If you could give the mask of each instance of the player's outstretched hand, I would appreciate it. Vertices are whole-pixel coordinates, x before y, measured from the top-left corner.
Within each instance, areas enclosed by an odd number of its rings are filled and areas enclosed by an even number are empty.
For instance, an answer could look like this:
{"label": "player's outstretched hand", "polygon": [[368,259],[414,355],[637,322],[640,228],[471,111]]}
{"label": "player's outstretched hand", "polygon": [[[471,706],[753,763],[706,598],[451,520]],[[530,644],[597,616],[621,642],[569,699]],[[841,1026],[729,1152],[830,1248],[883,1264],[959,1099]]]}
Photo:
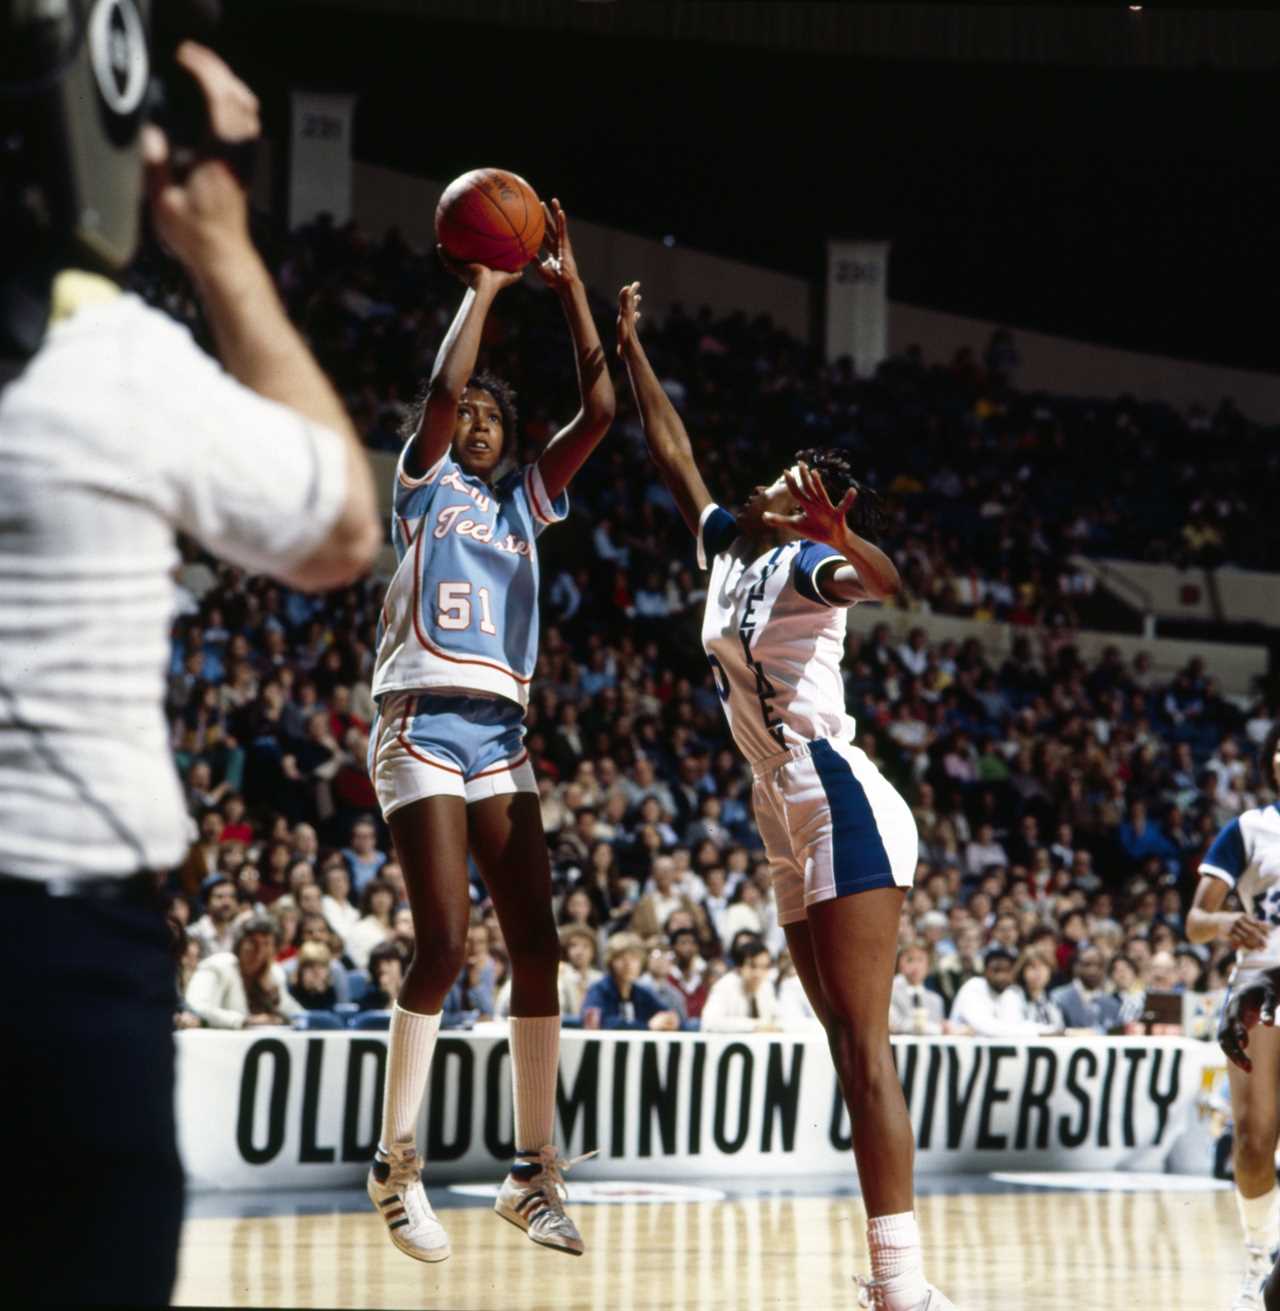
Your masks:
{"label": "player's outstretched hand", "polygon": [[638,341],[638,324],[641,314],[639,307],[642,299],[640,292],[640,283],[636,281],[621,288],[619,295],[619,306],[617,322],[617,351],[619,358],[623,356],[628,346]]}
{"label": "player's outstretched hand", "polygon": [[857,498],[857,488],[850,488],[838,506],[833,506],[820,476],[803,462],[799,462],[785,473],[786,484],[798,506],[795,512],[788,515],[766,512],[762,517],[764,522],[773,526],[787,527],[815,541],[836,545],[842,540],[846,516]]}
{"label": "player's outstretched hand", "polygon": [[444,250],[443,246],[437,245],[437,254],[443,266],[468,287],[478,289],[486,287],[495,292],[520,281],[523,275],[523,269],[510,272],[493,269],[480,263],[463,263],[455,259]]}
{"label": "player's outstretched hand", "polygon": [[567,218],[558,199],[553,198],[549,207],[544,204],[545,224],[544,251],[534,265],[538,274],[546,285],[559,293],[573,288],[580,280],[567,226]]}
{"label": "player's outstretched hand", "polygon": [[1260,1024],[1274,1026],[1280,993],[1278,982],[1279,971],[1272,970],[1265,973],[1244,987],[1233,988],[1221,1012],[1218,1030],[1218,1042],[1226,1056],[1236,1065],[1247,1072],[1252,1071],[1252,1062],[1245,1053],[1249,1039],[1249,1031]]}

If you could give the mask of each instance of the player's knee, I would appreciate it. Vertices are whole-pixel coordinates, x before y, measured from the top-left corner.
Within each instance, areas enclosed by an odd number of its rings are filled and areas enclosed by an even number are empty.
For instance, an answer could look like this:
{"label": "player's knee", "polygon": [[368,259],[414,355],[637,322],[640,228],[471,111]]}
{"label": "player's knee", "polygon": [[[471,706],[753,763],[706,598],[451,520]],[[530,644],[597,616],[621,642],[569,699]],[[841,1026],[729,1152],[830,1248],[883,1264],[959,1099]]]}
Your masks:
{"label": "player's knee", "polygon": [[1274,1135],[1262,1131],[1261,1127],[1250,1122],[1248,1118],[1244,1118],[1235,1125],[1235,1137],[1234,1148],[1238,1167],[1248,1168],[1270,1167],[1274,1154]]}
{"label": "player's knee", "polygon": [[416,936],[414,954],[409,974],[415,984],[432,992],[447,992],[460,975],[466,960],[467,935],[465,930],[460,933],[451,930],[445,926],[438,926],[426,935],[420,933]]}
{"label": "player's knee", "polygon": [[530,926],[513,941],[510,937],[506,938],[506,946],[513,973],[534,973],[550,971],[554,973],[558,967],[559,955],[559,939],[551,922],[545,931],[536,926]]}
{"label": "player's knee", "polygon": [[887,1028],[859,1023],[850,1016],[837,1010],[827,1019],[827,1033],[833,1056],[853,1098],[871,1093],[883,1079],[894,1076],[892,1054],[887,1035]]}

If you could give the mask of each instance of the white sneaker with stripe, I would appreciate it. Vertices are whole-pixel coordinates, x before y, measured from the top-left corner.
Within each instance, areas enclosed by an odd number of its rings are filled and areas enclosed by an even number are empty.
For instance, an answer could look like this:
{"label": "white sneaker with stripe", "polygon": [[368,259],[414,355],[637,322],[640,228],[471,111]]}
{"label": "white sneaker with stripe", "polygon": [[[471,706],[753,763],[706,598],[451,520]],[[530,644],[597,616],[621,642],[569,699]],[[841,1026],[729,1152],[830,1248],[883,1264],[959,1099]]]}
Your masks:
{"label": "white sneaker with stripe", "polygon": [[[563,1173],[574,1165],[595,1155],[594,1151],[569,1160],[563,1159],[555,1145],[546,1145],[536,1153],[523,1153],[517,1156],[516,1165],[504,1181],[494,1205],[496,1214],[525,1231],[531,1240],[545,1246],[574,1255],[581,1255],[584,1250],[583,1241],[576,1227],[564,1210],[564,1200],[567,1194]],[[514,1169],[520,1169],[522,1178],[516,1176]]]}
{"label": "white sneaker with stripe", "polygon": [[411,1144],[394,1147],[386,1160],[376,1155],[366,1182],[368,1196],[386,1224],[389,1236],[396,1247],[414,1259],[430,1262],[442,1261],[451,1255],[448,1237],[427,1199],[421,1180],[421,1159]]}

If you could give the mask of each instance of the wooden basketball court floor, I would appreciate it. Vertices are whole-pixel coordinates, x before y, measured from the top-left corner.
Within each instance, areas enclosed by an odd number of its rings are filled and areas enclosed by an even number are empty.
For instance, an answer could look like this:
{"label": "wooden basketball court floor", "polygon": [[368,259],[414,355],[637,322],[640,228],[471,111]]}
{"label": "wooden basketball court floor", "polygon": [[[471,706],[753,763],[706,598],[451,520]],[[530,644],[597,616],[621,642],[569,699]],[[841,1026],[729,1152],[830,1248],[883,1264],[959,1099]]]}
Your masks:
{"label": "wooden basketball court floor", "polygon": [[[492,1213],[488,1202],[432,1187],[430,1196],[450,1233],[454,1255],[442,1264],[419,1264],[391,1247],[381,1222],[360,1193],[314,1195],[302,1205],[281,1204],[262,1194],[189,1207],[175,1305],[248,1307],[449,1308],[459,1311],[614,1311],[751,1311],[856,1307],[853,1274],[868,1273],[861,1202],[847,1191],[791,1179],[783,1190],[734,1188],[722,1201],[655,1201],[653,1187],[620,1188],[607,1204],[570,1204],[588,1249],[581,1259],[540,1249]],[[1150,1180],[1150,1191],[1119,1191],[1103,1176],[1088,1187],[1011,1186],[983,1178],[922,1183],[918,1204],[929,1275],[964,1311],[1227,1311],[1238,1283],[1242,1250],[1232,1191],[1213,1190],[1211,1181]]]}

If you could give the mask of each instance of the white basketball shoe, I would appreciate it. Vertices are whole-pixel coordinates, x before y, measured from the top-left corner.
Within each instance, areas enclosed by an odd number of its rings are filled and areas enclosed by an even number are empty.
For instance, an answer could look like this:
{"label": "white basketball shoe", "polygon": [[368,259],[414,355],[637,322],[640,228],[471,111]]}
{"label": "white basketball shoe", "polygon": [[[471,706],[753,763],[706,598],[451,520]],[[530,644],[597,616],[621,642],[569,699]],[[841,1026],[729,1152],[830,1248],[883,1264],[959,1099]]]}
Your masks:
{"label": "white basketball shoe", "polygon": [[448,1258],[451,1251],[447,1234],[437,1218],[427,1198],[421,1179],[422,1160],[411,1144],[394,1146],[386,1161],[375,1156],[367,1178],[367,1192],[375,1208],[384,1218],[392,1243],[403,1252],[419,1261],[436,1262]]}
{"label": "white basketball shoe", "polygon": [[530,1239],[536,1243],[574,1255],[581,1255],[584,1250],[583,1241],[576,1227],[563,1208],[567,1190],[563,1175],[572,1166],[595,1155],[594,1151],[569,1160],[563,1159],[555,1146],[547,1144],[536,1153],[521,1153],[501,1188],[493,1208],[498,1215],[525,1231]]}
{"label": "white basketball shoe", "polygon": [[[889,1308],[890,1304],[883,1285],[880,1281],[858,1277],[854,1280],[858,1287],[859,1297],[858,1306],[865,1308]],[[927,1285],[927,1293],[924,1301],[909,1311],[957,1311],[955,1304],[941,1292],[932,1285]]]}
{"label": "white basketball shoe", "polygon": [[1231,1311],[1263,1311],[1262,1287],[1271,1271],[1275,1254],[1264,1248],[1246,1244],[1246,1261],[1239,1289],[1231,1305]]}

